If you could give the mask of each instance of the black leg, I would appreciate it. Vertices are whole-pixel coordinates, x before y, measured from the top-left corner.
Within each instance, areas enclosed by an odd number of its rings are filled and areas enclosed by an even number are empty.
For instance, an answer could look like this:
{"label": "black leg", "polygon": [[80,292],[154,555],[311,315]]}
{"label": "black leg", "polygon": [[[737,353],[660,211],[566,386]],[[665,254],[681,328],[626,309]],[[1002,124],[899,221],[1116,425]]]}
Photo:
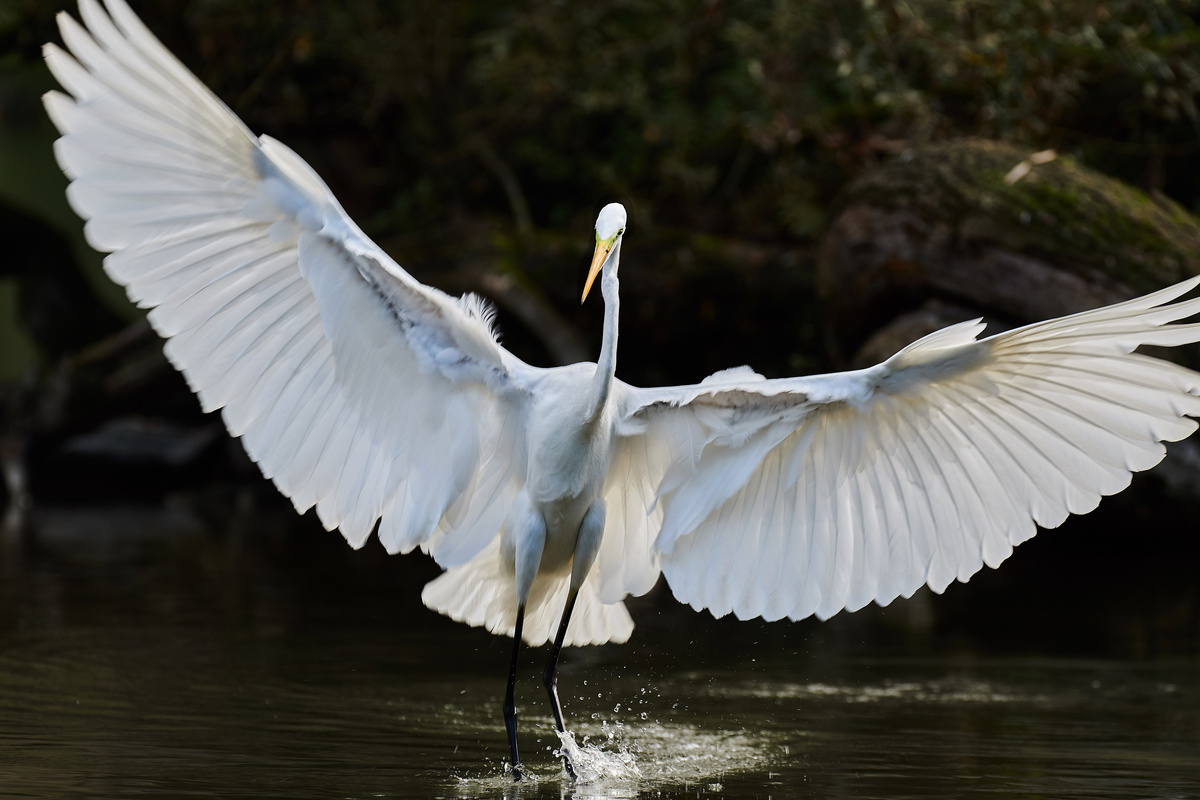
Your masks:
{"label": "black leg", "polygon": [[504,720],[510,746],[511,758],[514,780],[521,780],[522,774],[519,762],[517,740],[517,715],[514,698],[518,655],[521,643],[525,607],[522,603],[518,608],[514,636],[514,642],[505,698],[503,708]]}
{"label": "black leg", "polygon": [[[565,732],[564,720],[557,691],[557,663],[563,643],[572,611],[577,598],[578,590],[571,590],[568,595],[563,614],[544,674],[544,682],[549,695],[557,729],[560,733]],[[564,766],[573,780],[576,776],[573,768],[564,755]]]}

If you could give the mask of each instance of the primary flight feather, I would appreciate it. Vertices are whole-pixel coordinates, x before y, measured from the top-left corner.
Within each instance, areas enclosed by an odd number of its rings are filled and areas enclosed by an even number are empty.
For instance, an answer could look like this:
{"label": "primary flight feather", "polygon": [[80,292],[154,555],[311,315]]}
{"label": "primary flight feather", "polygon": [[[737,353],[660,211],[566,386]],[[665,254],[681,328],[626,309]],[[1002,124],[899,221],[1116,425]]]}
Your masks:
{"label": "primary flight feather", "polygon": [[722,371],[693,386],[642,389],[615,379],[619,264],[627,214],[618,203],[604,207],[596,223],[596,251],[583,297],[598,279],[606,306],[599,361],[546,370],[527,365],[498,344],[486,305],[471,296],[456,299],[416,281],[362,233],[306,162],[277,140],[255,135],[155,39],[122,0],[80,0],[84,28],[64,12],[58,18],[66,50],[46,44],[46,63],[67,93],[49,92],[44,104],[62,136],[54,146],[90,244],[108,254],[104,268],[148,314],[172,362],[281,492],[360,548],[373,531],[391,554],[422,548],[447,570],[422,593],[426,605],[459,620],[515,637],[505,710],[513,765],[517,764],[513,680],[519,643],[555,640],[546,677],[559,730],[564,729],[553,678],[560,647],[627,640],[634,626],[621,600],[650,590],[662,572],[677,599],[720,616],[819,618],[966,580],[985,564],[995,567],[1037,530],[1089,510],[1164,457],[1163,443],[1192,434],[1200,411],[1200,374],[1133,351],[1143,345],[1171,346],[1200,341],[1200,327],[1177,322],[1200,312],[1200,299],[1180,300],[1200,278],[1124,303],[977,339],[983,325],[965,322],[925,337],[874,368],[838,374],[768,381],[745,367]]}

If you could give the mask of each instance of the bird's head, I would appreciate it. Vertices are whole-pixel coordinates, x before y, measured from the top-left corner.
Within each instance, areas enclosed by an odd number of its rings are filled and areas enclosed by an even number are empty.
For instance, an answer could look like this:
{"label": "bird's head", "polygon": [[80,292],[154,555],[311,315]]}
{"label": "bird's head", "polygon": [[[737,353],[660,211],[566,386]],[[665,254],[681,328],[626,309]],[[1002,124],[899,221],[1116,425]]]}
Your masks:
{"label": "bird's head", "polygon": [[618,249],[620,241],[626,227],[627,217],[625,209],[620,203],[610,203],[603,208],[598,216],[595,227],[596,235],[596,246],[580,303],[585,300],[595,279],[602,271],[613,255]]}

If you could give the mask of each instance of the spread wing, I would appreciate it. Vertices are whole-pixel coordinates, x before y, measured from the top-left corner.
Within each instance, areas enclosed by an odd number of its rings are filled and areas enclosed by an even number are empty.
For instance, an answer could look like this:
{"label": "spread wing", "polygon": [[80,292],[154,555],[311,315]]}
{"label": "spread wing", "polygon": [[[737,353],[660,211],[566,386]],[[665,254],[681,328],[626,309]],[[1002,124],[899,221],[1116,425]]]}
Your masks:
{"label": "spread wing", "polygon": [[229,430],[300,512],[313,506],[327,528],[339,527],[352,546],[361,546],[380,519],[379,538],[391,553],[422,545],[446,566],[470,559],[496,533],[525,469],[519,437],[526,389],[534,371],[497,345],[484,305],[473,298],[455,299],[419,283],[370,241],[349,219],[320,178],[291,149],[268,137],[257,137],[153,37],[122,0],[107,0],[107,13],[93,0],[80,0],[85,29],[64,13],[58,23],[70,55],[52,44],[45,47],[46,62],[69,96],[50,91],[44,103],[62,135],[54,150],[70,180],[69,200],[86,222],[88,242],[108,254],[104,268],[144,308],[156,330],[168,340],[165,351],[209,410],[221,409]]}
{"label": "spread wing", "polygon": [[[739,618],[828,617],[844,608],[855,610],[873,600],[883,605],[926,584],[939,593],[954,579],[965,581],[984,564],[995,567],[1041,526],[1054,528],[1070,513],[1085,513],[1128,485],[1132,473],[1155,466],[1166,452],[1161,442],[1182,439],[1195,430],[1200,412],[1200,373],[1132,351],[1142,345],[1171,346],[1200,341],[1200,325],[1171,323],[1200,312],[1200,298],[1169,304],[1200,283],[1198,277],[1143,298],[975,340],[983,325],[969,321],[927,336],[878,366],[857,372],[769,381],[745,368],[718,373],[699,385],[661,389],[622,388],[621,439],[610,485],[633,497],[643,520],[624,546],[655,574],[659,563],[677,599],[720,616],[733,611]],[[619,572],[610,565],[609,594],[625,585],[649,589],[644,575]]]}

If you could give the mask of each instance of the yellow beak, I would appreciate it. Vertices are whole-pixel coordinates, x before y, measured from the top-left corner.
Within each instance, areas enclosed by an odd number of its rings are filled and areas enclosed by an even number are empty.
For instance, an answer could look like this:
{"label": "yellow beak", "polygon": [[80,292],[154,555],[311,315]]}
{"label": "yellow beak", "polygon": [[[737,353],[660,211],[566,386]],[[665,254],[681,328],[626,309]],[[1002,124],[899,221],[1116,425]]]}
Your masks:
{"label": "yellow beak", "polygon": [[615,236],[605,241],[597,240],[596,247],[582,294],[581,301],[581,305],[585,300],[597,276],[599,275],[616,238]]}

